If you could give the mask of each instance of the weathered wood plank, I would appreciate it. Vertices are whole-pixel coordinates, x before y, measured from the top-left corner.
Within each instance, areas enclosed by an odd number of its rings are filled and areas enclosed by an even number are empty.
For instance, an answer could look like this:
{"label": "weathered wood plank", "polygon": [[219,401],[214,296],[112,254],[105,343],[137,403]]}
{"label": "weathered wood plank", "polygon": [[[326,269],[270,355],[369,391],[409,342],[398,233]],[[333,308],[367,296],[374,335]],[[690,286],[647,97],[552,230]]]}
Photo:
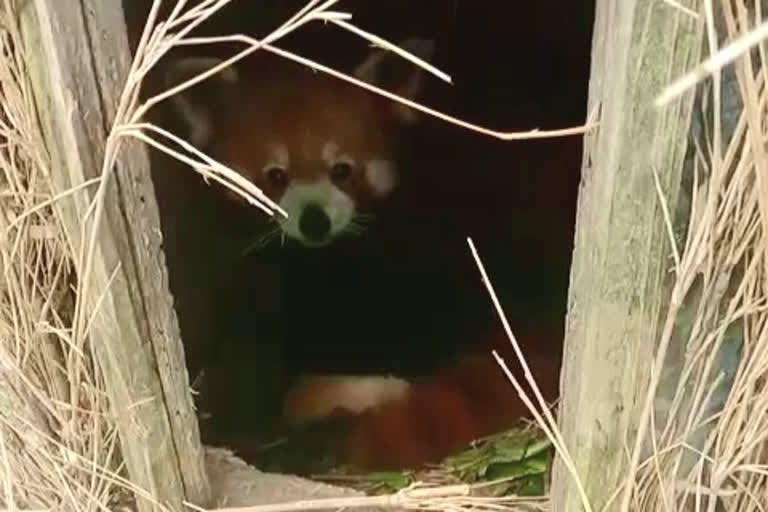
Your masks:
{"label": "weathered wood plank", "polygon": [[[108,395],[120,429],[121,449],[131,480],[174,509],[181,509],[183,499],[206,506],[210,493],[186,371],[178,324],[173,308],[162,250],[159,217],[150,175],[148,156],[141,144],[130,142],[123,149],[106,195],[104,216],[98,238],[88,304],[101,303],[89,335],[105,377]],[[64,191],[100,175],[107,134],[115,115],[121,89],[130,65],[127,39],[120,0],[36,0],[28,3],[21,15],[31,82],[50,158],[54,192]],[[79,251],[82,243],[81,227],[95,188],[56,203],[74,251]],[[140,510],[152,510],[150,502],[139,500]]]}
{"label": "weathered wood plank", "polygon": [[[560,427],[594,510],[601,510],[618,486],[628,464],[627,446],[630,450],[637,431],[637,422],[648,380],[661,312],[669,298],[664,277],[669,269],[670,248],[652,170],[657,170],[671,211],[676,208],[693,98],[692,94],[662,110],[656,110],[651,103],[666,83],[697,63],[703,43],[703,23],[662,1],[598,0],[594,30],[588,112],[600,106],[599,129],[586,136],[569,299],[561,391]],[[580,497],[566,468],[558,458],[553,471],[552,508],[559,511],[582,510]],[[701,1],[693,0],[686,5],[696,10]]]}

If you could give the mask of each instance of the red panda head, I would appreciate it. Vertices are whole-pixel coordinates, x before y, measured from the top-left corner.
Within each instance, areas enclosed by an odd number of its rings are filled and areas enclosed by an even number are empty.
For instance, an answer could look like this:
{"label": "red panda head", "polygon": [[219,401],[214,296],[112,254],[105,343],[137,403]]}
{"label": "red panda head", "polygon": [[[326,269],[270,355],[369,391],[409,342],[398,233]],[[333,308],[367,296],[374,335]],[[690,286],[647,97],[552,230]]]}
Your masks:
{"label": "red panda head", "polygon": [[[188,126],[191,142],[251,181],[282,207],[289,216],[278,220],[283,234],[308,247],[326,246],[339,236],[360,229],[361,214],[376,202],[388,197],[398,182],[397,159],[399,132],[416,118],[413,111],[354,85],[259,52],[248,65],[230,68],[174,97],[174,106]],[[422,70],[390,52],[375,51],[356,68],[354,77],[413,99],[421,88]],[[189,57],[173,62],[166,76],[168,85],[177,84],[220,63],[217,58]],[[411,39],[400,46],[426,60],[434,47],[429,41]]]}

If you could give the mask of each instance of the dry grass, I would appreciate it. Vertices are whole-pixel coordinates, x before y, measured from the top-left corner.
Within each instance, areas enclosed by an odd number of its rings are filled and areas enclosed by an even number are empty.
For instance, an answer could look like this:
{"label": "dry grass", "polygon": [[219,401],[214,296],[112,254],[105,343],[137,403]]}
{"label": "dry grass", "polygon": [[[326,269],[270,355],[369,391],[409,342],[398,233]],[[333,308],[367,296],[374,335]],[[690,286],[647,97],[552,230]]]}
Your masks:
{"label": "dry grass", "polygon": [[[702,15],[708,26],[709,63],[733,62],[733,67],[722,69],[711,65],[715,77],[700,88],[699,136],[689,163],[692,180],[690,220],[684,240],[673,238],[674,284],[647,396],[638,440],[628,450],[629,462],[624,488],[616,491],[623,510],[765,510],[768,505],[766,442],[768,438],[768,337],[766,281],[768,238],[768,154],[766,150],[766,78],[768,71],[761,53],[744,54],[762,29],[759,2],[751,6],[725,1],[718,5],[707,0]],[[699,81],[699,69],[690,75]],[[720,50],[718,41],[729,43]],[[669,233],[675,232],[670,220]],[[741,48],[741,57],[733,51]]]}
{"label": "dry grass", "polygon": [[0,504],[28,508],[94,509],[109,502],[111,494],[109,477],[97,469],[110,466],[115,446],[115,429],[103,412],[107,410],[98,369],[92,365],[87,344],[77,344],[72,337],[73,292],[74,278],[71,248],[51,207],[53,200],[48,175],[48,164],[25,77],[19,36],[9,16],[15,5],[11,0],[6,0],[0,13],[0,125],[0,205],[0,253],[3,265],[0,301],[0,417]]}
{"label": "dry grass", "polygon": [[[0,177],[2,274],[0,287],[0,506],[12,509],[108,510],[131,484],[119,476],[115,422],[109,416],[103,385],[89,347],[88,326],[93,312],[84,308],[94,236],[76,253],[66,237],[52,205],[62,197],[96,185],[103,190],[124,137],[135,137],[192,165],[199,172],[245,196],[268,214],[285,214],[249,182],[174,135],[142,121],[147,111],[190,82],[140,104],[137,90],[147,72],[173,45],[204,44],[225,40],[242,42],[244,49],[221,66],[228,65],[259,49],[269,51],[346,80],[353,79],[274,46],[281,37],[313,21],[329,22],[422,65],[426,64],[350,24],[350,15],[331,10],[336,2],[314,0],[261,42],[240,34],[199,40],[187,34],[231,0],[204,0],[191,7],[181,0],[168,19],[158,23],[155,9],[138,51],[108,143],[102,178],[69,191],[53,191],[48,177],[49,166],[26,80],[20,39],[13,22],[18,0],[2,0],[0,7]],[[699,140],[691,162],[694,179],[691,218],[684,243],[677,239],[673,259],[675,282],[645,407],[642,433],[634,446],[628,446],[627,484],[615,492],[621,510],[764,510],[768,508],[766,438],[768,434],[768,321],[767,312],[768,155],[766,151],[766,69],[763,49],[746,56],[743,50],[761,39],[760,8],[752,19],[745,8],[707,1],[703,13],[688,12],[708,22],[712,58],[661,100],[670,102],[680,87],[690,87],[711,73],[718,75],[726,62],[734,63],[734,87],[724,91],[717,85],[702,93],[703,103],[719,113],[705,117],[707,140]],[[584,127],[552,132],[505,133],[467,123],[377,89],[373,91],[456,125],[504,140],[580,133]],[[538,399],[526,400],[566,462],[570,460],[553,418]],[[439,510],[483,507],[482,503],[459,495],[417,502],[418,507]],[[746,106],[733,124],[719,109],[737,95]],[[96,194],[87,229],[97,229],[104,195]],[[522,505],[512,500],[489,503],[487,508],[511,509]],[[718,54],[717,40],[738,41]],[[430,73],[449,82],[451,77],[428,66]],[[721,9],[726,18],[722,26],[713,23]],[[193,81],[203,80],[220,69],[216,67]],[[677,233],[669,212],[669,232]]]}

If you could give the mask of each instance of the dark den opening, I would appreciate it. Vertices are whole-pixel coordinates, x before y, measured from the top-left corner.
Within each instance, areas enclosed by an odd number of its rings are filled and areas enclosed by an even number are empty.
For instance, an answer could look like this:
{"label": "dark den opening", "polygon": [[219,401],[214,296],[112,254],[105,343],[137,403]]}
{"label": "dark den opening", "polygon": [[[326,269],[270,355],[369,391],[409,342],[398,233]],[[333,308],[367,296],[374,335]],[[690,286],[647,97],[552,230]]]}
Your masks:
{"label": "dark den opening", "polygon": [[[214,78],[189,90],[188,104],[204,104],[211,124],[204,147],[209,153],[256,183],[279,204],[297,212],[295,222],[281,231],[262,211],[233,198],[189,169],[153,151],[153,175],[161,216],[169,275],[205,444],[228,446],[258,467],[307,474],[342,460],[375,469],[414,464],[437,457],[491,424],[497,409],[521,417],[527,413],[510,386],[509,402],[483,383],[485,363],[461,363],[471,355],[490,358],[490,348],[498,348],[513,369],[514,358],[466,242],[472,237],[512,326],[545,392],[557,394],[583,136],[503,142],[422,114],[414,117],[387,100],[366,95],[335,79],[278,61],[261,50],[237,65],[237,82]],[[575,127],[585,122],[594,1],[529,2],[449,0],[427,1],[392,0],[385,2],[340,1],[332,10],[352,13],[352,24],[394,43],[414,39],[428,61],[453,77],[450,85],[389,53],[373,75],[386,90],[410,92],[414,101],[475,124],[504,131]],[[349,74],[379,50],[334,24],[312,22],[274,44]],[[195,35],[242,33],[262,37],[305,5],[293,0],[235,1],[199,28]],[[373,402],[405,392],[414,405],[349,426],[349,415],[328,413],[321,422],[286,421],[285,414],[319,417],[323,392],[332,400]],[[175,59],[201,56],[227,58],[244,47],[236,44],[188,46],[165,57],[146,86],[146,96],[161,89]],[[290,395],[307,376],[347,375],[361,379],[349,389],[342,387]],[[187,138],[193,133],[171,101],[153,111],[152,120]],[[135,44],[150,1],[125,1],[129,33]],[[285,437],[296,440],[293,455],[276,455],[263,446]],[[362,380],[364,376],[391,376],[410,383],[408,388]],[[390,418],[406,410],[407,428]],[[463,420],[456,409],[481,407]],[[438,447],[437,431],[453,437]],[[483,387],[482,398],[463,399]]]}

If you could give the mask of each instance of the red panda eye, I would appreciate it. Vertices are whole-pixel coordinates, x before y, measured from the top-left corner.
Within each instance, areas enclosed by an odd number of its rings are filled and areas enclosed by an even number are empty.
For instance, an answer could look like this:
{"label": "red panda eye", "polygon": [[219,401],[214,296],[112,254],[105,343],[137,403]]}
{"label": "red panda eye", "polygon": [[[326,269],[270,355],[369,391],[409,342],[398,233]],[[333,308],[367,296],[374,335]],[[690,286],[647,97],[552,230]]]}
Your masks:
{"label": "red panda eye", "polygon": [[338,162],[333,165],[330,173],[332,182],[339,184],[342,183],[348,179],[351,174],[352,170],[351,164],[344,162]]}
{"label": "red panda eye", "polygon": [[278,167],[270,167],[264,172],[270,184],[271,185],[276,188],[282,188],[287,185],[288,177],[285,169]]}

